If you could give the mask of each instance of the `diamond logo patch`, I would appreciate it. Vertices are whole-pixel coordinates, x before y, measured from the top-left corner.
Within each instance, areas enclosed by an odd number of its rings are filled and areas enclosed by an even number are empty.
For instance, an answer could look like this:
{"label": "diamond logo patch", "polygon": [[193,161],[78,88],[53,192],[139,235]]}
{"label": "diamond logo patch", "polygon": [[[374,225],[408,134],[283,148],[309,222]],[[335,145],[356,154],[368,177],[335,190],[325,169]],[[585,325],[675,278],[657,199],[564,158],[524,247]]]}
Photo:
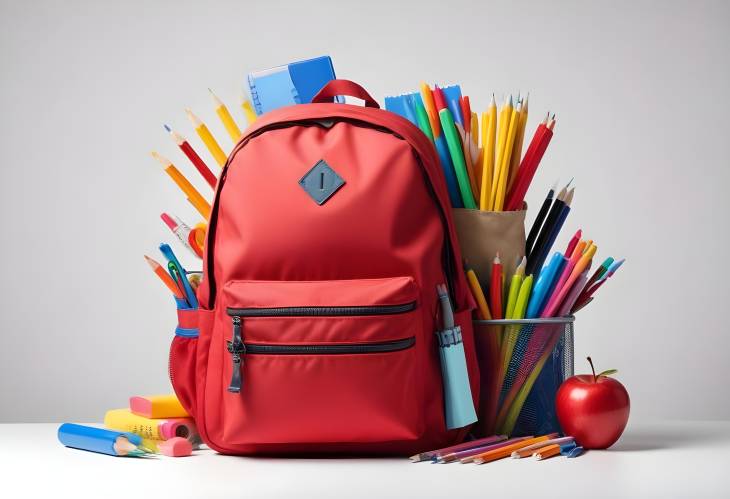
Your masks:
{"label": "diamond logo patch", "polygon": [[312,199],[319,205],[323,204],[346,183],[324,160],[320,160],[300,179],[299,184]]}

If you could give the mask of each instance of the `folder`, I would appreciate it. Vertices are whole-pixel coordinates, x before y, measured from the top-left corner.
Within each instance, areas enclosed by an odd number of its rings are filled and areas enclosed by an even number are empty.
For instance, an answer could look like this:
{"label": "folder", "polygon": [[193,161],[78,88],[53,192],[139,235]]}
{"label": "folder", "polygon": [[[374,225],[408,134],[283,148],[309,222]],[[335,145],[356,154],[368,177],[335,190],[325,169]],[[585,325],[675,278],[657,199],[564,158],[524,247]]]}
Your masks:
{"label": "folder", "polygon": [[[330,56],[323,56],[312,59],[292,63],[268,69],[250,73],[247,79],[255,111],[259,115],[278,108],[296,104],[309,103],[319,90],[327,83],[335,78],[334,68]],[[345,98],[337,96],[336,101],[342,103]]]}

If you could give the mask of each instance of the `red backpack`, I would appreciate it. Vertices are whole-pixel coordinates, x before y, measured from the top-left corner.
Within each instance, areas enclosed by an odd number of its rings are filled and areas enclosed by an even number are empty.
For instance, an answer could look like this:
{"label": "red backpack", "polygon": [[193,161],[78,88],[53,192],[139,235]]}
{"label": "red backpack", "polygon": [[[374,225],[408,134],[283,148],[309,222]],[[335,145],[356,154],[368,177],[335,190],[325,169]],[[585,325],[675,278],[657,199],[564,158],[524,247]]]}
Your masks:
{"label": "red backpack", "polygon": [[[436,286],[446,282],[462,333],[474,402],[478,400],[478,376],[471,321],[472,303],[464,276],[445,181],[432,144],[418,128],[401,116],[382,110],[361,86],[345,80],[334,80],[324,87],[310,104],[287,107],[266,114],[249,128],[232,152],[219,180],[209,223],[204,260],[204,279],[198,291],[200,309],[179,311],[179,325],[170,351],[170,375],[176,394],[193,417],[205,442],[219,453],[238,454],[344,453],[355,454],[407,454],[453,444],[464,437],[467,429],[446,430],[436,330],[442,328]],[[331,103],[335,94],[363,98],[367,107]]]}

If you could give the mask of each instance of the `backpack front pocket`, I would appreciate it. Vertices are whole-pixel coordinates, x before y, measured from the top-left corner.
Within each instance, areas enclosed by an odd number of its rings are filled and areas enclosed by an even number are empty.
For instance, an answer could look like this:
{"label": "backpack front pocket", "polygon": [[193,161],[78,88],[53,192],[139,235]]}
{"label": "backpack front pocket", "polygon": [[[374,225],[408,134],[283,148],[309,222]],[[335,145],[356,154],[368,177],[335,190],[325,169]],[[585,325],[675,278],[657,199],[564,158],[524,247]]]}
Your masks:
{"label": "backpack front pocket", "polygon": [[417,342],[422,326],[417,300],[418,294],[414,280],[400,278],[336,281],[284,282],[239,281],[228,283],[222,291],[230,326],[226,330],[216,331],[211,355],[221,355],[221,375],[215,390],[223,409],[218,415],[221,441],[230,444],[400,441],[417,439],[423,431],[420,417],[422,390],[418,382]]}

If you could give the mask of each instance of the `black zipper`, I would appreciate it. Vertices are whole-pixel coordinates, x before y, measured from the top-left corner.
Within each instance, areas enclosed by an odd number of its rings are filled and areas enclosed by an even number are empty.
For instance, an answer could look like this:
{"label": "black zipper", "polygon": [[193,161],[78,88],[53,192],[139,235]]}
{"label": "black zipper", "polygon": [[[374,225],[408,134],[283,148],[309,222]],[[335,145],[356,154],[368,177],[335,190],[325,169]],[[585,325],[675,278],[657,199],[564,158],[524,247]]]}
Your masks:
{"label": "black zipper", "polygon": [[308,355],[355,354],[384,353],[393,352],[407,349],[415,344],[415,337],[401,339],[392,341],[376,343],[350,344],[306,345],[278,345],[245,343],[245,350],[247,354],[253,354],[294,355],[301,354]]}
{"label": "black zipper", "polygon": [[[314,119],[294,120],[275,123],[260,129],[238,142],[230,154],[221,174],[213,201],[209,227],[206,237],[209,248],[207,253],[208,257],[208,279],[210,302],[210,307],[214,306],[217,296],[216,284],[213,270],[213,247],[215,239],[212,235],[215,231],[215,222],[217,218],[219,196],[226,178],[229,164],[231,160],[240,149],[250,140],[270,130],[288,128],[294,126],[312,126],[326,128],[332,128],[324,123],[324,118]],[[443,266],[447,286],[452,299],[455,300],[454,289],[454,278],[455,272],[452,248],[444,208],[437,199],[432,185],[419,156],[416,153],[416,158],[420,166],[430,194],[437,206],[444,231],[444,248],[442,252]],[[331,119],[332,122],[348,122],[355,125],[389,134],[401,140],[405,140],[402,136],[386,127],[375,125],[371,123],[357,119],[336,117]]]}
{"label": "black zipper", "polygon": [[288,307],[252,308],[235,308],[227,307],[228,316],[249,317],[274,317],[289,316],[294,317],[317,316],[357,316],[390,315],[405,313],[415,310],[416,306],[416,301],[407,303],[394,305],[360,306],[310,306]]}
{"label": "black zipper", "polygon": [[232,368],[232,377],[227,391],[235,393],[240,392],[242,385],[242,371],[245,354],[302,355],[365,354],[394,352],[412,347],[415,343],[415,337],[376,343],[303,345],[244,343],[243,338],[242,317],[265,317],[348,316],[394,315],[413,311],[416,307],[416,301],[407,303],[394,305],[360,306],[287,307],[253,308],[227,308],[227,313],[232,317],[233,331],[231,340],[227,342],[227,350],[231,354]]}

